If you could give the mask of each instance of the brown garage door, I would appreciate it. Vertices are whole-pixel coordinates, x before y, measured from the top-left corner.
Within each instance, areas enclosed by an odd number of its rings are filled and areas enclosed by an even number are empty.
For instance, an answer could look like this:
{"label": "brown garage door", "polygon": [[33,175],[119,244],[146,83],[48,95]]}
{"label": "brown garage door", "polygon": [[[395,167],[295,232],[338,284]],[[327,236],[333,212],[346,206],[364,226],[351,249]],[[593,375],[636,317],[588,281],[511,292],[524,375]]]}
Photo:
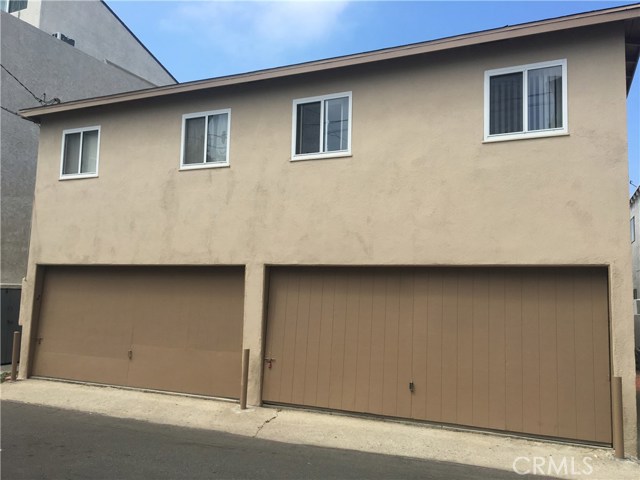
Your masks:
{"label": "brown garage door", "polygon": [[265,363],[263,397],[266,402],[293,404],[376,414],[601,443],[611,443],[607,272],[604,268],[283,268],[270,271],[266,356],[275,360]]}
{"label": "brown garage door", "polygon": [[225,397],[238,397],[241,362],[244,275],[241,267],[50,267],[46,269],[33,368],[33,375]]}

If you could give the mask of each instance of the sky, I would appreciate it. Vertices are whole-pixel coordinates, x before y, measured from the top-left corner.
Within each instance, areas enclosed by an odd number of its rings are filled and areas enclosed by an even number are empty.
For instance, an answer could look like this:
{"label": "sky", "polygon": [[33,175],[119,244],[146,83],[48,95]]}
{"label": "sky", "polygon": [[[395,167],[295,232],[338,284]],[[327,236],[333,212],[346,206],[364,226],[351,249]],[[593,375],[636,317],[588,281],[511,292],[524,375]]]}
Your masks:
{"label": "sky", "polygon": [[[599,1],[442,1],[247,1],[151,1],[105,0],[114,11],[167,69],[181,82],[221,76],[385,48],[521,23],[639,2],[640,0],[603,2]],[[640,67],[627,100],[629,148],[629,176],[632,183],[640,186]],[[630,184],[630,193],[637,188]]]}

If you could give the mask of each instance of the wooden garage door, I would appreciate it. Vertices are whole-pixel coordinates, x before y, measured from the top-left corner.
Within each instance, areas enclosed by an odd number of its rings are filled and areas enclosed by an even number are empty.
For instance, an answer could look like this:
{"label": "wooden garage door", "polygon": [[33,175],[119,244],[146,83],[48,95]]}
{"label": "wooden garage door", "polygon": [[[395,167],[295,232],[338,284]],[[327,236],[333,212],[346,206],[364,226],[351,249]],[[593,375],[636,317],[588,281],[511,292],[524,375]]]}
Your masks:
{"label": "wooden garage door", "polygon": [[242,267],[48,267],[45,272],[43,295],[36,342],[33,375],[233,398],[238,397],[241,371],[241,357],[244,277]]}
{"label": "wooden garage door", "polygon": [[607,271],[599,268],[284,268],[271,270],[265,355],[275,361],[265,362],[263,396],[266,402],[294,404],[423,420],[600,443],[611,443]]}

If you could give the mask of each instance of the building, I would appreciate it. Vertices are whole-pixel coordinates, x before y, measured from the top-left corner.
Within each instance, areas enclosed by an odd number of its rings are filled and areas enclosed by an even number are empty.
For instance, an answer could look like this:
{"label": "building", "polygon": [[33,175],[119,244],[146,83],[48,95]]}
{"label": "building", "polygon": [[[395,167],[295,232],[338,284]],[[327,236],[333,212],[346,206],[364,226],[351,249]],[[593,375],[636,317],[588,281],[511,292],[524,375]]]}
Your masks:
{"label": "building", "polygon": [[290,404],[420,420],[606,445],[612,444],[611,376],[622,377],[626,453],[636,454],[636,420],[627,193],[626,98],[638,60],[640,5],[597,11],[350,56],[25,110],[22,116],[42,123],[29,264],[21,310],[24,332],[20,374],[238,398],[242,348],[250,349],[249,403]]}
{"label": "building", "polygon": [[17,116],[17,110],[59,100],[66,101],[175,83],[175,80],[102,1],[69,2],[63,1],[12,1],[0,2],[2,75],[1,96],[2,113],[1,172],[1,277],[0,282],[2,313],[2,363],[11,361],[11,334],[18,324],[21,282],[26,273],[38,143],[38,125]]}
{"label": "building", "polygon": [[90,56],[129,74],[130,77],[136,77],[142,82],[143,88],[171,84],[177,81],[171,74],[137,38],[103,0],[86,0],[79,2],[72,0],[0,0],[0,10],[11,13],[11,15],[71,45]]}
{"label": "building", "polygon": [[[633,289],[634,309],[635,331],[635,346],[640,349],[640,237],[640,230],[639,226],[640,218],[640,203],[638,200],[640,197],[640,188],[637,188],[630,199],[630,228],[632,255],[632,269]],[[637,366],[640,366],[640,362]]]}

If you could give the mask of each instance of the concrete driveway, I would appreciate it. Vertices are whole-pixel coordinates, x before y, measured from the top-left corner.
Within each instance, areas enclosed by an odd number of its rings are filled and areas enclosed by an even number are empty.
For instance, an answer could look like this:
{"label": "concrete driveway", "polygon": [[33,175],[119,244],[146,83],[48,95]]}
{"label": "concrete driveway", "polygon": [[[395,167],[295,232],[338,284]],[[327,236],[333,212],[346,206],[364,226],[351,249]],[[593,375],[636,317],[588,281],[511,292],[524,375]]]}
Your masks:
{"label": "concrete driveway", "polygon": [[[1,387],[2,400],[25,403],[173,426],[208,430],[296,445],[314,446],[483,467],[510,472],[516,467],[520,472],[530,471],[537,464],[537,472],[567,478],[640,479],[640,464],[630,460],[614,460],[612,449],[573,445],[451,429],[421,424],[399,422],[291,409],[255,408],[240,410],[237,403],[179,395],[33,379],[5,384]],[[585,474],[587,465],[592,469],[588,478]]]}
{"label": "concrete driveway", "polygon": [[3,447],[2,478],[18,480],[39,478],[56,479],[88,478],[95,479],[228,479],[323,479],[328,478],[351,479],[422,479],[443,480],[453,478],[461,480],[483,479],[492,480],[519,478],[516,473],[467,465],[312,446],[295,445],[208,430],[186,428],[103,416],[88,413],[14,402],[4,402],[2,408]]}

